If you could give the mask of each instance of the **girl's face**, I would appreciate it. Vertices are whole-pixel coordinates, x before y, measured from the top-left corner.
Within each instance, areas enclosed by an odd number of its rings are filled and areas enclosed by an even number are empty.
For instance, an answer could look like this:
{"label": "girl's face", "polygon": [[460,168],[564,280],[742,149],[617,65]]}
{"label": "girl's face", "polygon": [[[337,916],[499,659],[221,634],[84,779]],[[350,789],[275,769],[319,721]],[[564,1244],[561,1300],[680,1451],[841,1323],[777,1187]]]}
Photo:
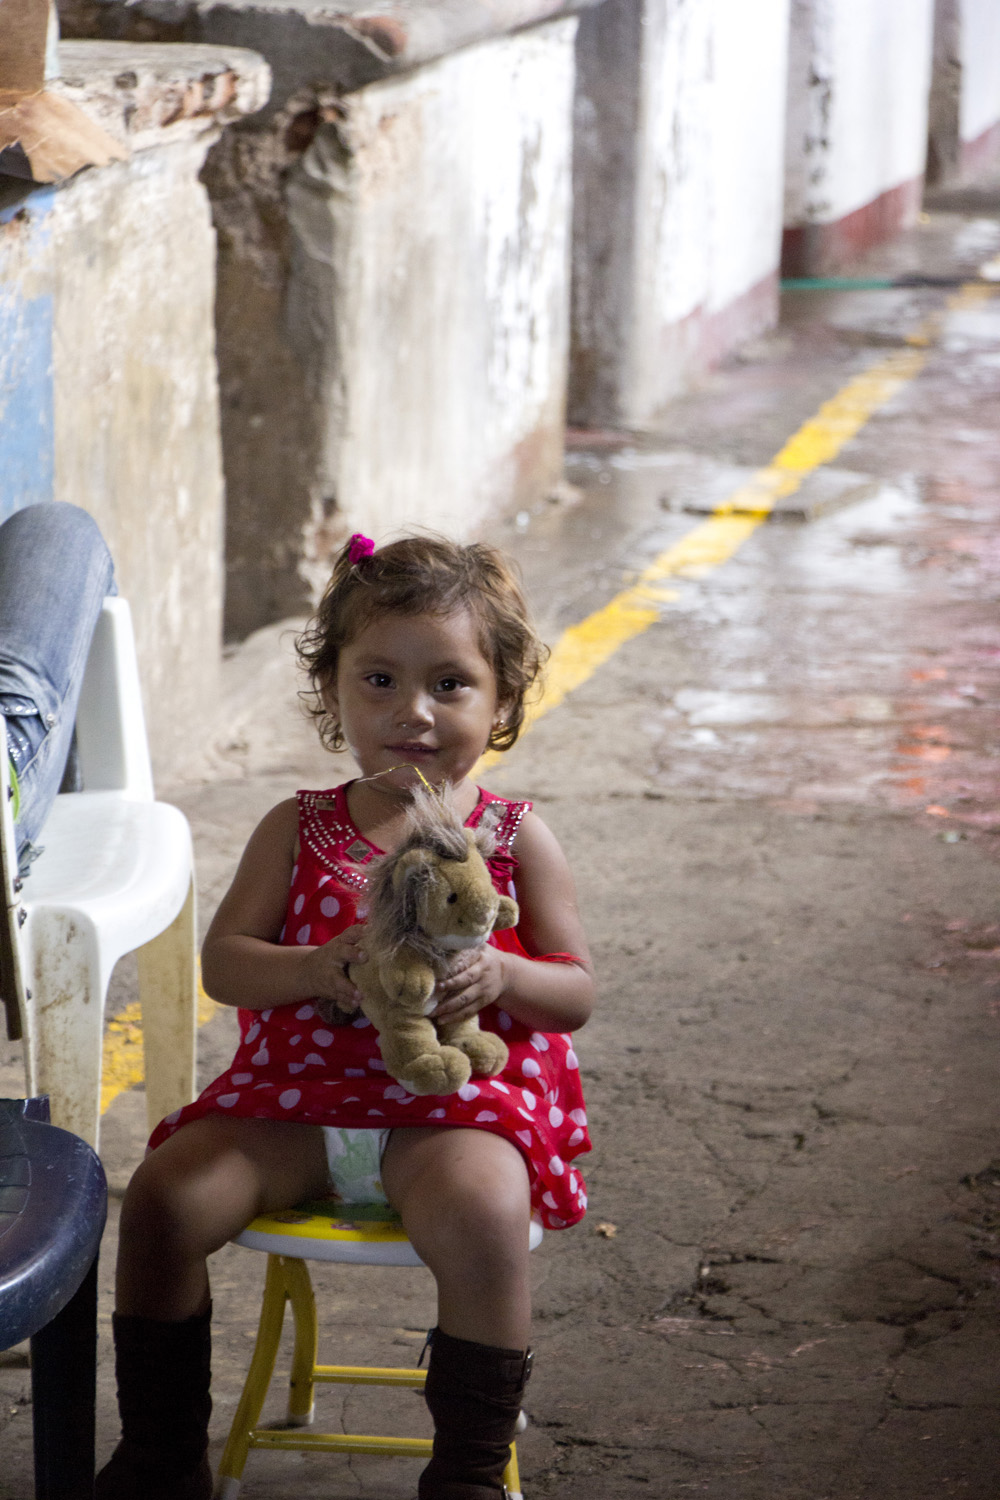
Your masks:
{"label": "girl's face", "polygon": [[[340,653],[335,681],[323,692],[325,706],[338,718],[347,744],[366,777],[400,765],[415,765],[432,785],[463,782],[482,753],[493,730],[503,717],[492,668],[481,652],[475,618],[467,608],[451,614],[383,615],[372,620]],[[399,786],[412,785],[412,776],[404,771]]]}

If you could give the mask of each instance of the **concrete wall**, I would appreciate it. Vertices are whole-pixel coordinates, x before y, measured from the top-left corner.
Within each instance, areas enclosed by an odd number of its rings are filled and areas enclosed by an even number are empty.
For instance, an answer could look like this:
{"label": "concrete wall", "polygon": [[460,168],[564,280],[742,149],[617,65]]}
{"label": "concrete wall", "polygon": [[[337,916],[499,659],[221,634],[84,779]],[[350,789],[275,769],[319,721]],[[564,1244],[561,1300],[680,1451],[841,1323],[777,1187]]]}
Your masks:
{"label": "concrete wall", "polygon": [[57,187],[9,192],[0,227],[0,515],[36,500],[71,500],[96,516],[114,554],[121,592],[132,604],[155,772],[165,778],[180,770],[215,699],[221,647],[223,497],[213,330],[215,236],[198,171],[222,119],[254,107],[266,97],[267,73],[259,57],[216,48],[145,48],[119,44],[64,44],[60,89],[133,149],[130,161],[81,172]]}
{"label": "concrete wall", "polygon": [[792,275],[823,274],[912,221],[919,209],[927,148],[928,111],[933,37],[933,0],[792,0],[786,144],[784,268]]}
{"label": "concrete wall", "polygon": [[[303,360],[316,369],[323,430],[314,493],[335,497],[345,525],[381,534],[416,522],[467,535],[494,506],[527,503],[561,471],[567,354],[571,122],[575,18],[465,49],[405,77],[374,84],[344,99],[342,120],[322,127],[289,180],[288,201],[293,273],[289,289],[290,335]],[[305,559],[316,558],[316,585],[325,582],[326,560],[307,529]],[[326,516],[314,507],[310,526],[322,527]]]}
{"label": "concrete wall", "polygon": [[559,478],[568,350],[568,244],[574,15],[587,0],[389,0],[377,9],[351,0],[332,11],[319,0],[274,9],[260,0],[185,5],[168,0],[70,0],[66,24],[132,36],[173,34],[254,46],[270,60],[276,81],[268,110],[218,143],[204,169],[219,238],[217,334],[227,498],[227,629],[234,638],[308,605],[328,571],[331,553],[354,528],[374,532],[420,523],[470,535],[490,509],[533,503]]}
{"label": "concrete wall", "polygon": [[691,377],[776,320],[780,229],[788,0],[759,0],[752,6],[730,0],[608,0],[597,10],[582,16],[577,53],[573,329],[570,416],[577,424],[647,426]]}

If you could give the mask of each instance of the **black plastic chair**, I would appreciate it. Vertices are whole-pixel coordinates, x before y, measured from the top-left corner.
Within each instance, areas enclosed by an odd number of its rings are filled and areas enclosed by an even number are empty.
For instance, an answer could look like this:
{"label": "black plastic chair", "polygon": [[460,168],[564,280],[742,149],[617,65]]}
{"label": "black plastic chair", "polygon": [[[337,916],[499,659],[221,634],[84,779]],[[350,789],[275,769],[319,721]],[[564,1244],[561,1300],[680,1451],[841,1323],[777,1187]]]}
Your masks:
{"label": "black plastic chair", "polygon": [[48,1098],[0,1101],[0,1349],[31,1339],[35,1500],[92,1500],[94,1477],[94,1433],[96,1366],[97,1258],[107,1207],[106,1179],[98,1157],[82,1139],[48,1123]]}

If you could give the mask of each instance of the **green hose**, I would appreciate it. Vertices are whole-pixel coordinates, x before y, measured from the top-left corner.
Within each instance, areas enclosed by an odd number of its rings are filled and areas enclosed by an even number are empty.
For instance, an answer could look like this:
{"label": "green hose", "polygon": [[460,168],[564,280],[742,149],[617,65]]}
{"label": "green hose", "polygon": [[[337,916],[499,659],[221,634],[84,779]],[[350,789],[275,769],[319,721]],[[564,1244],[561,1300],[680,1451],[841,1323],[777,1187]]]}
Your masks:
{"label": "green hose", "polygon": [[841,277],[796,278],[782,279],[780,285],[782,291],[846,291],[909,288],[956,287],[978,280],[978,276],[934,276],[915,273],[908,273],[895,278],[863,278]]}

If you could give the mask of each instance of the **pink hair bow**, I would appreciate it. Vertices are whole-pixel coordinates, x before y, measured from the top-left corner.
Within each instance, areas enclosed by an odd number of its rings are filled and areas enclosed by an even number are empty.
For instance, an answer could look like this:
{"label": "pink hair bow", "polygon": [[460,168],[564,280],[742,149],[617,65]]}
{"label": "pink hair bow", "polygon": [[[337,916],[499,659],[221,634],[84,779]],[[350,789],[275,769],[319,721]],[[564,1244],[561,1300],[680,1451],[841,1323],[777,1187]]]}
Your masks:
{"label": "pink hair bow", "polygon": [[373,555],[375,548],[372,540],[360,533],[354,533],[350,539],[348,553],[348,560],[351,565],[355,565],[365,558]]}

